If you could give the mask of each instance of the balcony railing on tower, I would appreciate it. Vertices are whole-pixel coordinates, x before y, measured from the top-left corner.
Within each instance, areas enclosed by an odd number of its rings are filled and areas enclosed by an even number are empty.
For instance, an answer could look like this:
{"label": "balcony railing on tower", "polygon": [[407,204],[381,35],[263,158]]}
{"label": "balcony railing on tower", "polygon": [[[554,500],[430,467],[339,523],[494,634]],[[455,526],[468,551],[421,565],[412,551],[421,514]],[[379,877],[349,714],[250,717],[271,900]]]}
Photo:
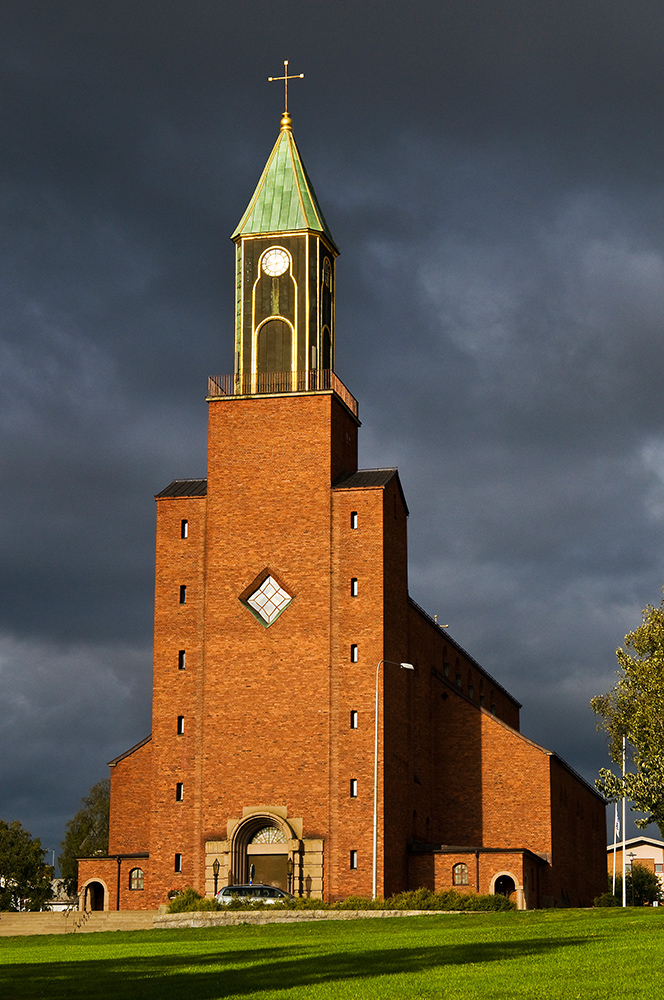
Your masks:
{"label": "balcony railing on tower", "polygon": [[305,393],[333,390],[356,417],[359,409],[358,403],[343,383],[332,370],[311,370],[297,372],[290,371],[256,374],[210,376],[208,380],[208,398],[216,398],[226,396],[238,396]]}

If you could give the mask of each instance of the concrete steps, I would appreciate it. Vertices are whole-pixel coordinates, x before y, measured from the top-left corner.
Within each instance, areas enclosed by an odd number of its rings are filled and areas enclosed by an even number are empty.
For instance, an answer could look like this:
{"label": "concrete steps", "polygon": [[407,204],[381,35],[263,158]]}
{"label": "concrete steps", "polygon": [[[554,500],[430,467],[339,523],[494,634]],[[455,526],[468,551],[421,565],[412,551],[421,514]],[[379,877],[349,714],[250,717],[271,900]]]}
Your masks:
{"label": "concrete steps", "polygon": [[120,930],[124,931],[152,929],[156,911],[95,911],[86,913],[75,911],[74,912],[0,913],[0,936],[59,934],[70,933],[84,933]]}

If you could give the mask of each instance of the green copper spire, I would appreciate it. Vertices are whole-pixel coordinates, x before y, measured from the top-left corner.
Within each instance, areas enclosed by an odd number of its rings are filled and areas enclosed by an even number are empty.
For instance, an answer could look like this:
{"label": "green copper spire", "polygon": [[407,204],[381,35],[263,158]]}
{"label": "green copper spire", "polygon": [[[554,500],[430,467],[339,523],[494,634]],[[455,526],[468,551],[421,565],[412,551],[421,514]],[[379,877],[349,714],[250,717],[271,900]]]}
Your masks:
{"label": "green copper spire", "polygon": [[249,205],[231,238],[235,240],[244,236],[305,231],[323,234],[336,251],[332,236],[322,213],[293,136],[290,115],[285,111],[281,121],[281,131],[270,155]]}

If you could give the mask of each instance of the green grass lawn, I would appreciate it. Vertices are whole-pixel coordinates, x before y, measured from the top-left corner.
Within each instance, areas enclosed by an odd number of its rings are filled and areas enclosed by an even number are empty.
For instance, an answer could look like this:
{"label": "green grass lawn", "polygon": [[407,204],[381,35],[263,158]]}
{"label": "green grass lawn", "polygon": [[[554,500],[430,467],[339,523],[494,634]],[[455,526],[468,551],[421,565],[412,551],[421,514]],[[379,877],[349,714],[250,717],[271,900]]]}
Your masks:
{"label": "green grass lawn", "polygon": [[245,926],[206,929],[0,938],[0,996],[5,1000],[75,1000],[102,997],[114,1000],[216,1000],[229,997],[292,1000],[421,998],[565,998],[601,998],[607,1000],[659,997],[662,989],[662,945],[664,941],[664,907],[652,909],[563,910],[492,914],[444,915],[251,927]]}

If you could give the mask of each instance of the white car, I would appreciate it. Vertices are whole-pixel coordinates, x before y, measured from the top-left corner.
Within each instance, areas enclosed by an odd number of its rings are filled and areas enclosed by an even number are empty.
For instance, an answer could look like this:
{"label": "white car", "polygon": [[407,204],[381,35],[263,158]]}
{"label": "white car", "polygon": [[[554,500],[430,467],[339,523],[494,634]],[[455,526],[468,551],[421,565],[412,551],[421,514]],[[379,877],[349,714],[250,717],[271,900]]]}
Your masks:
{"label": "white car", "polygon": [[266,903],[273,904],[280,900],[295,899],[293,895],[277,887],[259,883],[227,886],[217,891],[216,898],[219,903],[228,904],[235,898],[245,901],[261,900]]}

